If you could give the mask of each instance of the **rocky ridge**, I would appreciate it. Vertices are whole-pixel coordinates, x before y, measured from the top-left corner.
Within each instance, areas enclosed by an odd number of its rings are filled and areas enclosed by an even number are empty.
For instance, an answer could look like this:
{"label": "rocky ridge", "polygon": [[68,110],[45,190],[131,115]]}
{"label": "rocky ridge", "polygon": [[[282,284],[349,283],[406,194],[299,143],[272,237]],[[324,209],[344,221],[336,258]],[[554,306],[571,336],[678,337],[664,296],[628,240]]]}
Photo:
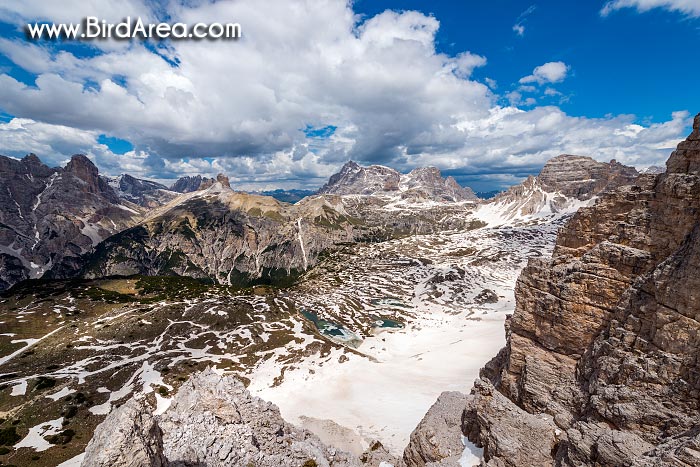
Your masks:
{"label": "rocky ridge", "polygon": [[482,372],[482,379],[475,384],[463,415],[463,431],[471,441],[484,448],[483,466],[541,465],[546,466],[657,466],[688,466],[700,464],[700,364],[696,355],[700,340],[700,279],[696,273],[700,259],[700,114],[695,119],[692,134],[671,154],[665,175],[641,175],[634,183],[603,194],[594,206],[581,209],[560,232],[552,259],[531,259],[516,284],[516,310],[507,327],[508,345]]}
{"label": "rocky ridge", "polygon": [[164,205],[178,196],[178,193],[169,190],[165,185],[149,180],[139,179],[128,174],[123,174],[116,177],[100,176],[112,187],[118,197],[146,208],[153,208]]}
{"label": "rocky ridge", "polygon": [[86,467],[179,467],[201,465],[212,467],[256,465],[260,467],[299,466],[341,467],[360,466],[360,462],[348,454],[325,445],[312,433],[289,424],[283,420],[277,407],[250,394],[241,382],[232,377],[222,377],[210,369],[192,376],[180,389],[168,409],[162,415],[154,416],[143,400],[132,399],[111,413],[97,429],[93,438],[88,445],[82,465]]}
{"label": "rocky ridge", "polygon": [[537,176],[530,176],[523,182],[510,188],[484,203],[476,213],[477,217],[494,226],[500,223],[530,222],[539,218],[570,214],[584,206],[590,206],[601,193],[632,183],[639,174],[633,167],[625,166],[613,160],[608,163],[599,162],[589,157],[572,155],[560,155],[549,160]]}
{"label": "rocky ridge", "polygon": [[200,174],[195,176],[187,176],[179,178],[170,188],[171,191],[182,193],[190,193],[211,186],[216,180],[212,178],[202,177]]}
{"label": "rocky ridge", "polygon": [[185,194],[165,206],[155,209],[139,224],[107,239],[72,272],[87,278],[136,275],[178,275],[210,280],[224,285],[242,285],[252,283],[292,282],[299,273],[314,265],[320,253],[336,244],[355,241],[363,231],[359,221],[350,217],[339,204],[325,198],[310,198],[293,205],[280,202],[273,198],[234,191],[225,176],[219,175],[216,182],[207,188]]}
{"label": "rocky ridge", "polygon": [[107,237],[136,223],[142,214],[138,206],[120,199],[106,181],[99,177],[97,167],[84,155],[74,155],[65,168],[50,168],[42,163],[37,156],[31,154],[20,160],[0,156],[0,223],[0,291],[22,280],[40,277],[49,269],[59,263],[69,263],[91,249]]}
{"label": "rocky ridge", "polygon": [[439,169],[432,167],[417,168],[406,174],[402,174],[394,169],[379,165],[361,166],[354,161],[350,161],[343,166],[339,172],[331,177],[328,183],[318,190],[318,194],[355,195],[397,195],[404,199],[423,199],[427,200],[456,202],[463,201],[476,201],[477,197],[470,188],[461,187],[453,177],[443,178]]}

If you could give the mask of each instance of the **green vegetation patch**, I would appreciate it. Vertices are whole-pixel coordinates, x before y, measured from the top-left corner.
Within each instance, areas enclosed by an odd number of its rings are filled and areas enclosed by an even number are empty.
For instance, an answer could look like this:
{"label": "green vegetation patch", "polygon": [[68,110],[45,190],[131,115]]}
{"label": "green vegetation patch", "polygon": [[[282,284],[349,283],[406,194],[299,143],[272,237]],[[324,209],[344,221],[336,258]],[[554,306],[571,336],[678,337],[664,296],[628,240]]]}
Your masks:
{"label": "green vegetation patch", "polygon": [[4,428],[0,430],[0,446],[11,446],[15,444],[21,440],[21,436],[17,434],[15,425],[10,427]]}

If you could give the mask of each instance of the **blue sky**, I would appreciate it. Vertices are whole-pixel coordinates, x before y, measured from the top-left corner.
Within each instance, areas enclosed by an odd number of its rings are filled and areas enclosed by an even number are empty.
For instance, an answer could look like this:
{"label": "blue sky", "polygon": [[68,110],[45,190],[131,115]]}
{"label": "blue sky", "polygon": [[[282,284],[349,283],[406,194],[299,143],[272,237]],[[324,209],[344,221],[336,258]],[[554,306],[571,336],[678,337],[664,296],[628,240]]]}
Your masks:
{"label": "blue sky", "polygon": [[[700,71],[700,20],[690,18],[681,12],[658,8],[641,13],[634,8],[624,8],[601,17],[604,1],[484,1],[358,0],[356,4],[358,12],[372,16],[387,8],[419,10],[439,18],[441,26],[437,34],[438,50],[450,53],[465,49],[488,58],[488,65],[477,70],[475,77],[492,77],[506,90],[524,74],[543,62],[562,61],[571,65],[571,75],[559,88],[569,99],[561,104],[561,108],[571,114],[592,117],[602,117],[608,114],[634,113],[641,122],[666,120],[672,111],[684,108],[700,110],[700,93],[698,86]],[[512,29],[517,23],[524,27],[522,37]]]}
{"label": "blue sky", "polygon": [[[74,152],[85,152],[107,173],[129,172],[138,176],[167,180],[186,174],[227,172],[241,189],[314,188],[348,160],[389,165],[405,171],[420,165],[433,165],[480,190],[506,187],[539,170],[548,158],[563,152],[586,154],[600,160],[616,159],[640,167],[662,163],[675,144],[688,133],[691,116],[700,111],[697,77],[700,73],[700,5],[686,0],[543,1],[477,1],[308,0],[294,4],[280,0],[199,2],[97,1],[89,13],[79,0],[68,0],[59,6],[38,0],[0,3],[0,153],[18,157],[32,151],[52,165],[60,165]],[[243,38],[235,43],[194,42],[77,44],[27,41],[19,27],[29,21],[77,22],[88,13],[117,22],[126,14],[146,19],[193,22],[234,20],[242,24]]]}

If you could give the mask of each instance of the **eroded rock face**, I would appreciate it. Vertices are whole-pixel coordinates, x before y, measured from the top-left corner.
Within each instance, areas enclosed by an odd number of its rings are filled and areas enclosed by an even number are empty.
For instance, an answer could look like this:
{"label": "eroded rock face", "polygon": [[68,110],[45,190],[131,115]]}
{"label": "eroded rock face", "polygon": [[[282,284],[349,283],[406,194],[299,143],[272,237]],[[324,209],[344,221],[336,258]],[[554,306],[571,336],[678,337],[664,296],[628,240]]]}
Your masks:
{"label": "eroded rock face", "polygon": [[116,177],[101,176],[112,188],[118,197],[146,208],[155,208],[163,205],[171,201],[177,197],[178,193],[171,191],[165,186],[159,183],[148,180],[139,179],[128,174],[123,174]]}
{"label": "eroded rock face", "polygon": [[82,466],[143,467],[164,467],[168,465],[163,453],[162,433],[155,419],[150,413],[142,400],[130,399],[111,414],[109,418],[102,423],[87,446]]}
{"label": "eroded rock face", "polygon": [[368,195],[376,193],[391,191],[397,191],[401,174],[397,171],[388,167],[378,165],[374,165],[366,167],[361,166],[354,161],[350,161],[343,166],[339,172],[330,177],[329,181],[317,192],[320,194],[331,194],[342,195],[353,194]]}
{"label": "eroded rock face", "polygon": [[321,252],[338,243],[353,241],[362,234],[363,227],[357,219],[351,219],[340,204],[333,204],[333,200],[320,197],[308,198],[294,205],[282,203],[272,198],[233,191],[223,178],[209,188],[183,195],[172,203],[154,211],[141,223],[106,240],[75,269],[84,277],[91,278],[120,275],[178,275],[211,280],[217,283],[231,285],[246,285],[252,283],[281,283],[294,280],[297,274],[314,265]]}
{"label": "eroded rock face", "polygon": [[445,201],[451,202],[477,200],[476,194],[469,188],[460,186],[453,177],[443,178],[440,170],[434,167],[417,168],[406,174],[401,174],[396,170],[385,166],[373,165],[366,167],[361,166],[354,161],[350,161],[344,165],[338,173],[331,176],[328,182],[317,193],[322,194],[351,195],[364,195],[399,194],[405,199]]}
{"label": "eroded rock face", "polygon": [[[469,401],[462,430],[472,441],[485,448],[486,466],[545,465],[582,466],[625,465],[698,465],[700,422],[700,364],[696,355],[700,344],[700,188],[700,114],[690,135],[670,157],[665,174],[640,176],[633,184],[603,194],[594,207],[581,209],[560,232],[552,260],[533,259],[523,271],[516,287],[516,310],[509,324],[508,347],[481,373],[491,381],[476,384]],[[534,451],[502,449],[532,433],[541,442]],[[526,426],[532,420],[548,420],[544,426]]]}
{"label": "eroded rock face", "polygon": [[210,186],[216,181],[212,178],[207,178],[200,175],[194,176],[187,176],[179,178],[170,188],[170,190],[175,192],[182,193],[187,193],[199,190],[201,188],[205,188]]}
{"label": "eroded rock face", "polygon": [[43,164],[36,155],[31,154],[20,160],[0,156],[0,262],[0,291],[24,279],[41,277],[47,271],[62,261],[69,263],[91,249],[101,241],[116,232],[135,224],[141,215],[137,206],[124,204],[109,185],[99,176],[97,167],[84,155],[74,155],[65,168],[50,168]]}
{"label": "eroded rock face", "polygon": [[408,467],[422,467],[428,464],[442,462],[446,465],[458,465],[458,461],[464,450],[464,446],[461,440],[461,413],[466,404],[467,396],[459,392],[443,392],[433,405],[416,428],[411,434],[409,444],[403,452],[403,464]]}
{"label": "eroded rock face", "polygon": [[[250,395],[241,382],[232,377],[224,377],[209,370],[192,376],[180,389],[166,412],[157,418],[147,415],[150,409],[142,402],[132,400],[109,415],[97,429],[87,449],[83,467],[139,466],[144,467],[177,467],[205,465],[209,467],[248,466],[268,467],[309,465],[342,467],[359,466],[359,462],[348,454],[324,445],[315,435],[286,423],[275,405]],[[134,458],[143,459],[141,463],[134,463]],[[146,451],[153,455],[145,456]]]}
{"label": "eroded rock face", "polygon": [[587,199],[601,192],[627,184],[633,181],[638,174],[635,168],[620,164],[614,160],[608,163],[599,162],[587,156],[567,155],[560,155],[551,159],[546,163],[541,172],[537,177],[546,191],[561,193],[565,196],[580,199]]}
{"label": "eroded rock face", "polygon": [[531,176],[521,183],[496,196],[487,203],[499,206],[506,218],[544,213],[573,212],[588,201],[604,192],[632,183],[638,175],[636,169],[613,161],[606,163],[599,162],[589,157],[572,155],[560,155],[548,160],[538,176]]}

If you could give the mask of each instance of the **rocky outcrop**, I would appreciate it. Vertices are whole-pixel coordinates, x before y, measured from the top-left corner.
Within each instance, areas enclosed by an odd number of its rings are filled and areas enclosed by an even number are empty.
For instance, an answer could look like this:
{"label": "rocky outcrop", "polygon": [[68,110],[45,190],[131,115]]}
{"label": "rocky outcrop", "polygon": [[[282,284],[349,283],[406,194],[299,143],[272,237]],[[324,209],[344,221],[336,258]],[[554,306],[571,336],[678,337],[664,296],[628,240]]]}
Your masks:
{"label": "rocky outcrop", "polygon": [[110,414],[96,430],[93,439],[87,447],[83,467],[135,466],[146,467],[177,467],[205,465],[209,467],[240,466],[254,465],[260,467],[299,466],[340,467],[360,466],[360,462],[348,454],[325,445],[314,435],[285,422],[276,406],[249,394],[242,383],[232,377],[225,377],[208,370],[192,376],[180,389],[166,412],[157,418],[149,415],[149,407],[142,401],[132,400]]}
{"label": "rocky outcrop", "polygon": [[139,179],[128,174],[123,174],[116,177],[101,176],[101,178],[107,182],[116,193],[118,197],[146,208],[155,208],[166,204],[176,198],[179,194],[169,190],[166,186],[159,183],[148,180]]}
{"label": "rocky outcrop", "polygon": [[317,193],[322,194],[351,195],[398,195],[406,199],[417,200],[429,200],[455,202],[460,201],[474,201],[478,198],[471,189],[461,187],[453,177],[443,178],[441,172],[435,167],[416,168],[407,174],[402,174],[391,168],[378,165],[373,165],[366,167],[361,166],[354,161],[350,161],[343,166],[339,172],[330,177],[329,181]]}
{"label": "rocky outcrop", "polygon": [[539,217],[571,214],[583,206],[589,205],[602,193],[632,183],[638,175],[636,169],[620,164],[614,160],[609,163],[598,162],[587,156],[561,155],[553,158],[547,162],[538,176],[530,176],[520,184],[513,186],[491,199],[481,207],[479,217],[484,219],[488,224],[526,222]]}
{"label": "rocky outcrop", "polygon": [[561,155],[548,160],[537,178],[546,192],[558,192],[564,196],[581,200],[588,199],[602,192],[631,183],[637,177],[638,173],[633,167],[626,166],[613,160],[608,163],[595,161],[592,157],[572,155]]}
{"label": "rocky outcrop", "polygon": [[90,250],[105,238],[136,223],[141,216],[137,206],[121,201],[110,186],[99,176],[97,168],[88,158],[82,155],[73,156],[65,168],[50,168],[43,164],[36,155],[31,154],[20,160],[0,156],[0,264],[0,291],[24,279],[42,277],[47,270],[62,262],[69,263]]}
{"label": "rocky outcrop", "polygon": [[79,181],[77,188],[83,193],[97,195],[111,203],[118,204],[119,200],[116,194],[109,186],[99,175],[98,168],[84,155],[78,154],[73,156],[63,171],[66,175],[70,174]]}
{"label": "rocky outcrop", "polygon": [[[478,440],[483,447],[485,459],[498,459],[497,467],[510,467],[531,466],[545,467],[555,465],[552,452],[558,443],[558,437],[561,433],[554,422],[552,416],[547,414],[532,414],[521,411],[515,403],[500,393],[488,382],[478,380],[475,385],[471,397],[467,399],[462,421],[467,437],[471,440]],[[481,442],[482,433],[488,433],[488,437]]]}
{"label": "rocky outcrop", "polygon": [[182,193],[189,193],[211,186],[216,181],[212,178],[207,178],[200,175],[194,176],[187,176],[179,178],[170,188],[171,191]]}
{"label": "rocky outcrop", "polygon": [[688,466],[700,463],[700,362],[696,354],[700,344],[700,279],[697,274],[700,256],[700,115],[696,117],[693,133],[671,154],[665,175],[641,175],[633,184],[602,193],[595,206],[581,209],[561,230],[551,260],[533,259],[523,271],[516,286],[516,310],[509,324],[508,346],[486,368],[472,392],[464,416],[463,431],[471,441],[484,448],[484,466],[545,465],[568,466],[644,466],[659,465]]}
{"label": "rocky outcrop", "polygon": [[86,449],[86,454],[82,465],[87,466],[138,467],[164,467],[169,465],[163,454],[163,447],[162,432],[156,420],[147,408],[143,400],[131,399],[114,411],[111,415],[94,434]]}
{"label": "rocky outcrop", "polygon": [[461,440],[461,413],[466,403],[467,395],[457,392],[443,392],[433,405],[410,436],[410,441],[403,454],[403,464],[408,467],[422,467],[428,464],[441,462],[445,465],[459,465],[458,461],[464,450],[464,446]]}

